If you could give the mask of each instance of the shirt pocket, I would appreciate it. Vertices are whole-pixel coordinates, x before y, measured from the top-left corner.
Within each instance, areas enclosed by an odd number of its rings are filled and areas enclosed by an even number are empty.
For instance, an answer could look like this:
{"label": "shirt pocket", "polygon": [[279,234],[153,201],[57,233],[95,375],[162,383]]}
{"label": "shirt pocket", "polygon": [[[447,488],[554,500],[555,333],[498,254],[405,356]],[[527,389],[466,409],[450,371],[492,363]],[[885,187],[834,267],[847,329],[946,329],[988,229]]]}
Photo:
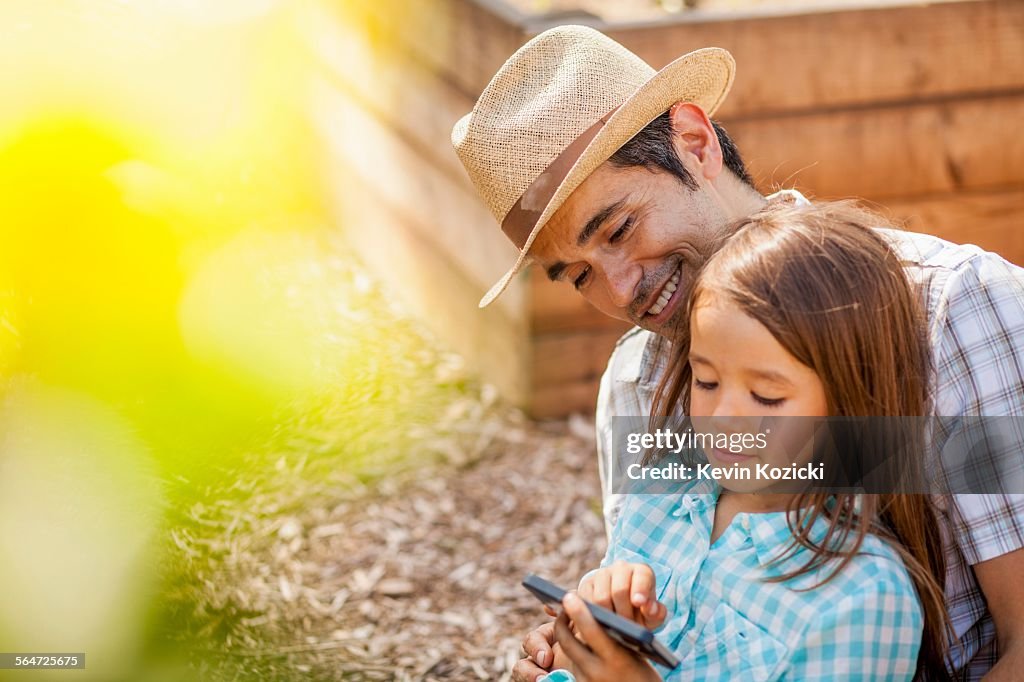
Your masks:
{"label": "shirt pocket", "polygon": [[789,653],[787,646],[724,602],[719,604],[697,639],[693,650],[685,657],[677,670],[685,675],[693,675],[695,679],[734,679],[752,682],[768,682],[781,679]]}

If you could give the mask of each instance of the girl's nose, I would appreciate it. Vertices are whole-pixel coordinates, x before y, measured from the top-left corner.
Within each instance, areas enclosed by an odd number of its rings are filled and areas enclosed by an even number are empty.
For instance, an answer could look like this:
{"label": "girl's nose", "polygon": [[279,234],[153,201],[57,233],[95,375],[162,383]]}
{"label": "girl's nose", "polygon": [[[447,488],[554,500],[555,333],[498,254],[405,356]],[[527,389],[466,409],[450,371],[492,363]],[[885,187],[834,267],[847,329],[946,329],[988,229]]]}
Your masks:
{"label": "girl's nose", "polygon": [[744,414],[742,396],[732,392],[723,392],[715,406],[713,414],[716,429],[733,433],[741,433],[746,431],[752,421],[757,419]]}
{"label": "girl's nose", "polygon": [[736,396],[733,391],[728,391],[720,389],[718,399],[714,408],[713,415],[717,418],[725,419],[737,416],[739,414]]}
{"label": "girl's nose", "polygon": [[761,416],[750,413],[745,408],[750,403],[742,400],[746,396],[738,396],[734,395],[720,401],[715,412],[715,430],[722,433],[737,433],[741,434],[750,433],[756,434],[760,432]]}

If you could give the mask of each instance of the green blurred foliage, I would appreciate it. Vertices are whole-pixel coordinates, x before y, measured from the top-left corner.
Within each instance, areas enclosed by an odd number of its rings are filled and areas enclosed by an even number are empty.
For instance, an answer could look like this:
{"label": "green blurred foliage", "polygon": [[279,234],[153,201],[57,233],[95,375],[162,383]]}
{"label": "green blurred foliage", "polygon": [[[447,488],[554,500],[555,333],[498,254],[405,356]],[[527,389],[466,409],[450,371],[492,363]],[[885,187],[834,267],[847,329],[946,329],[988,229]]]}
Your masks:
{"label": "green blurred foliage", "polygon": [[[234,509],[273,514],[251,507],[287,485],[294,505],[303,503],[303,486],[329,496],[330,486],[384,475],[418,455],[416,428],[436,424],[464,384],[435,376],[439,355],[431,342],[360,269],[324,206],[316,164],[318,144],[308,124],[306,51],[293,29],[297,3],[118,3],[116,8],[82,2],[40,3],[25,1],[0,6],[0,23],[13,27],[10,40],[0,45],[0,90],[12,105],[0,115],[0,519],[0,591],[16,590],[23,599],[0,602],[0,650],[89,650],[88,679],[195,679],[193,650],[214,651],[245,612],[210,603],[209,581],[225,560],[214,545]],[[59,59],[43,43],[61,45]],[[32,599],[40,607],[26,620]]]}

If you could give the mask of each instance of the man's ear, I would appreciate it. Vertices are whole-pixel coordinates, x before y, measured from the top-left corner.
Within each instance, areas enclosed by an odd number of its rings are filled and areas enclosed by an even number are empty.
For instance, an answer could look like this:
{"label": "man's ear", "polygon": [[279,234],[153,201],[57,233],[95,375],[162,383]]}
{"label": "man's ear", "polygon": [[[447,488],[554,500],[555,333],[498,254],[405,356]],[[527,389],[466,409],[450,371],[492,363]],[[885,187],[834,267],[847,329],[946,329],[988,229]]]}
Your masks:
{"label": "man's ear", "polygon": [[722,152],[717,135],[706,113],[698,106],[692,103],[678,102],[670,110],[676,152],[683,164],[693,172],[697,172],[708,180],[714,179],[721,173],[723,166]]}

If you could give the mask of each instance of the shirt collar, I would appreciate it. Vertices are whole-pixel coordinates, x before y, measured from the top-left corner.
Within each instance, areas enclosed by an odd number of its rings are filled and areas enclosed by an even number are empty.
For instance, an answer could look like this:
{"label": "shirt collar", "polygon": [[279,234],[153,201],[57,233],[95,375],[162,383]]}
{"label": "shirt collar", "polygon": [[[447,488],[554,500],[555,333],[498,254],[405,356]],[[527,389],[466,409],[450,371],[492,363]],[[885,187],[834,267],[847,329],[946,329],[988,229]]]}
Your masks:
{"label": "shirt collar", "polygon": [[[733,530],[741,533],[751,541],[759,564],[772,574],[781,575],[792,572],[802,567],[811,558],[804,547],[792,552],[794,537],[789,522],[789,512],[778,512],[756,513],[739,512],[731,523]],[[713,525],[714,511],[722,490],[721,486],[712,479],[698,479],[680,495],[677,504],[679,512],[708,516],[708,529]],[[828,527],[827,522],[819,517],[811,528],[810,539],[816,543],[823,542]]]}
{"label": "shirt collar", "polygon": [[[759,564],[773,574],[782,575],[796,571],[805,565],[810,558],[810,550],[802,546],[793,551],[794,539],[789,520],[791,514],[783,512],[760,514],[748,514],[749,519],[747,524],[741,523],[741,528],[745,526],[752,541]],[[810,530],[809,539],[818,546],[824,542],[829,526],[827,520],[818,517]],[[796,519],[793,517],[793,525],[796,526]]]}
{"label": "shirt collar", "polygon": [[803,564],[807,558],[803,549],[791,553],[794,537],[790,529],[786,512],[772,512],[770,513],[741,514],[745,519],[736,520],[750,537],[759,563],[764,568],[781,575]]}
{"label": "shirt collar", "polygon": [[801,193],[794,189],[782,189],[764,198],[769,203],[782,203],[790,205],[803,206],[809,206],[811,202]]}
{"label": "shirt collar", "polygon": [[678,506],[682,510],[700,514],[708,510],[713,520],[713,511],[722,490],[721,486],[713,479],[699,478],[690,483],[685,492],[679,495]]}

